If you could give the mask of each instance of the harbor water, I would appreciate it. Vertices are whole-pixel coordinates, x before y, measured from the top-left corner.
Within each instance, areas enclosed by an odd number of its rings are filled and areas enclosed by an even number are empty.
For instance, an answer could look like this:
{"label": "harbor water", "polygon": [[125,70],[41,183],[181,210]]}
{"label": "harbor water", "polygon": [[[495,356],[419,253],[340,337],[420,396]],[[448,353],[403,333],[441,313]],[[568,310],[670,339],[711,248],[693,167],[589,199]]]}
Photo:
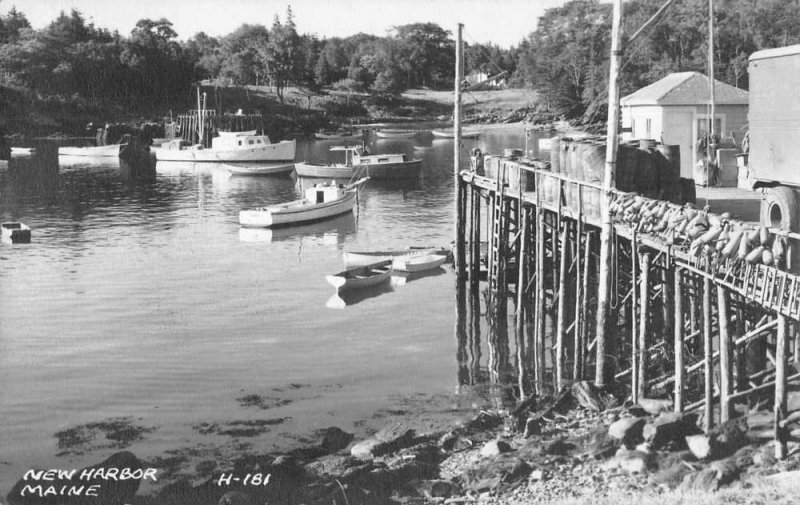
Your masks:
{"label": "harbor water", "polygon": [[[220,461],[237,454],[284,450],[313,438],[315,430],[335,425],[361,436],[380,425],[381,419],[417,411],[461,415],[492,400],[459,389],[458,347],[454,337],[454,280],[451,266],[420,277],[395,276],[389,285],[345,298],[336,296],[324,276],[341,270],[343,250],[382,250],[418,246],[449,246],[453,235],[453,140],[432,140],[429,136],[405,140],[375,140],[368,146],[373,153],[403,152],[424,161],[420,180],[399,182],[370,180],[363,186],[355,213],[326,221],[283,229],[240,229],[238,210],[296,199],[307,182],[291,176],[235,177],[214,164],[95,162],[62,159],[57,171],[28,164],[0,172],[0,218],[29,224],[33,231],[31,244],[0,244],[0,448],[0,497],[29,468],[77,468],[96,463],[124,447],[149,462],[167,455],[182,457],[184,471],[202,459]],[[471,147],[498,154],[508,147],[524,148],[526,135],[519,126],[485,132],[479,139],[463,141],[462,164],[466,168]],[[328,149],[341,141],[298,142],[297,161],[341,161]],[[97,427],[119,422],[135,428],[135,435],[123,439]],[[237,435],[224,426],[260,426],[259,432]]]}

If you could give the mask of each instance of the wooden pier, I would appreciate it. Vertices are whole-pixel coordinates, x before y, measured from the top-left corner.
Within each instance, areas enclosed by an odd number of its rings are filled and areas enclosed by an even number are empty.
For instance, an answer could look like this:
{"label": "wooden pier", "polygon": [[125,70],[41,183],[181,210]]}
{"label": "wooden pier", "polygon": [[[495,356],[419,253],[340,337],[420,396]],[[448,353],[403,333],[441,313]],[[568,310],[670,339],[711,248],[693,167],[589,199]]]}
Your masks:
{"label": "wooden pier", "polygon": [[[791,254],[800,236],[778,230],[762,228],[680,203],[694,198],[682,191],[674,167],[679,154],[669,146],[645,146],[648,152],[663,159],[657,167],[630,150],[620,149],[620,159],[632,155],[630,180],[619,180],[611,195],[612,226],[608,298],[601,301],[599,278],[602,182],[591,174],[602,172],[604,144],[593,150],[591,141],[585,144],[582,168],[558,166],[559,157],[576,149],[573,144],[556,143],[557,154],[552,164],[524,158],[513,150],[503,157],[485,157],[474,151],[469,168],[456,176],[457,221],[456,226],[457,315],[456,330],[459,340],[468,343],[459,359],[471,363],[458,373],[465,376],[477,374],[480,345],[473,330],[481,318],[481,299],[484,295],[491,340],[514,338],[517,359],[508,356],[490,357],[489,375],[513,375],[519,399],[558,392],[576,382],[595,377],[595,386],[626,386],[631,402],[646,398],[672,399],[675,412],[700,411],[706,431],[737,416],[735,407],[767,401],[773,403],[776,457],[786,457],[787,384],[800,379],[800,339],[795,329],[800,321],[800,278],[792,272]],[[606,303],[608,316],[598,321],[599,304]],[[606,329],[600,342],[597,328]]]}

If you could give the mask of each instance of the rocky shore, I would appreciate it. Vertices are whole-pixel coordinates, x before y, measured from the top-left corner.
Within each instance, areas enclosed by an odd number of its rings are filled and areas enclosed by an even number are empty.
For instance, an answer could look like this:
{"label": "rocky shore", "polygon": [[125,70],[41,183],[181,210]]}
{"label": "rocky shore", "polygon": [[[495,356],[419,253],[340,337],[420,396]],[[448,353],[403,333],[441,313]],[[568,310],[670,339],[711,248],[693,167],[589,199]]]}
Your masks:
{"label": "rocky shore", "polygon": [[90,503],[143,505],[214,504],[373,504],[474,503],[507,504],[597,502],[605,496],[612,503],[681,503],[684,497],[710,496],[722,489],[737,489],[740,495],[771,474],[786,476],[800,469],[800,446],[790,441],[789,459],[775,460],[771,426],[773,416],[766,408],[743,411],[739,417],[704,435],[697,413],[675,414],[670,400],[646,399],[635,405],[620,402],[613,395],[596,391],[590,384],[581,381],[557,396],[526,400],[511,411],[484,411],[448,429],[420,433],[401,422],[392,422],[369,438],[360,440],[336,426],[320,431],[317,443],[279,454],[247,454],[228,461],[205,461],[194,470],[204,479],[174,479],[151,495],[139,494],[140,482],[163,472],[167,459],[144,461],[124,450],[91,467],[67,474],[25,474],[6,497],[9,505]]}

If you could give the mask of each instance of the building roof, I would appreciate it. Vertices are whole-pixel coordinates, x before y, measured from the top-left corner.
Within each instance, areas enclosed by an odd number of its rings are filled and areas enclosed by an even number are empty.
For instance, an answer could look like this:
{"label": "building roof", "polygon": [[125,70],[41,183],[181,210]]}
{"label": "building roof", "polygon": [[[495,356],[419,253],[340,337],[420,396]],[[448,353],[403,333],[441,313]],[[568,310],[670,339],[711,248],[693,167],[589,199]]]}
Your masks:
{"label": "building roof", "polygon": [[[708,76],[698,72],[682,72],[671,74],[621,99],[621,104],[626,106],[639,105],[704,105],[709,103],[710,95]],[[729,105],[748,105],[748,92],[719,81],[715,79],[715,103]]]}

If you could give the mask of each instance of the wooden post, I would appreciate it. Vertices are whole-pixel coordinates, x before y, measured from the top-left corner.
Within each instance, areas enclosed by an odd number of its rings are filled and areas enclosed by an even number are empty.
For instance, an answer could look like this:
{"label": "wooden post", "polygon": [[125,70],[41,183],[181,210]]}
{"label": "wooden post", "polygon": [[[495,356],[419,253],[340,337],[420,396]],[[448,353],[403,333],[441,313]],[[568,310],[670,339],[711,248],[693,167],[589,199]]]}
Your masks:
{"label": "wooden post", "polygon": [[609,79],[607,135],[607,145],[601,204],[602,225],[601,230],[600,265],[598,279],[598,304],[596,318],[596,356],[595,385],[601,387],[605,385],[607,340],[607,324],[609,316],[611,254],[611,237],[612,231],[610,209],[612,196],[611,191],[614,187],[618,141],[619,111],[619,74],[622,52],[621,47],[621,28],[622,0],[614,0],[613,7]]}
{"label": "wooden post", "polygon": [[713,417],[713,352],[711,328],[711,280],[707,277],[703,277],[703,326],[704,348],[704,368],[705,390],[704,419],[704,429],[707,435],[714,426]]}
{"label": "wooden post", "polygon": [[525,388],[526,377],[525,368],[525,333],[524,329],[525,315],[525,288],[527,284],[527,263],[526,258],[527,254],[528,232],[528,215],[521,197],[518,202],[518,220],[519,232],[518,263],[517,295],[516,310],[516,324],[518,368],[518,380],[520,401],[525,400]]}
{"label": "wooden post", "polygon": [[563,388],[563,378],[565,331],[566,289],[568,236],[569,234],[569,225],[565,222],[562,231],[561,229],[560,264],[558,279],[558,300],[556,330],[556,345],[555,352],[556,356],[555,365],[555,381],[557,394]]}
{"label": "wooden post", "polygon": [[647,357],[648,341],[647,334],[648,330],[649,298],[649,278],[650,254],[646,253],[641,255],[641,271],[639,327],[639,355],[638,366],[639,364],[638,376],[639,398],[645,398],[646,394],[647,377],[646,373],[647,365]]}
{"label": "wooden post", "polygon": [[465,267],[464,220],[461,211],[461,202],[463,198],[464,184],[460,176],[460,148],[461,126],[461,85],[463,78],[462,31],[463,25],[458,23],[456,51],[455,94],[453,119],[455,136],[454,149],[454,184],[456,212],[455,243],[455,265],[457,282],[461,282],[464,278],[466,273]]}
{"label": "wooden post", "polygon": [[788,413],[787,398],[787,364],[789,347],[788,336],[788,321],[785,315],[777,315],[778,322],[776,339],[775,390],[774,412],[775,416],[775,457],[778,459],[785,459],[787,455],[787,444],[785,435],[785,431],[780,425],[783,420],[786,419]]}
{"label": "wooden post", "polygon": [[675,365],[674,402],[674,406],[675,412],[679,413],[683,412],[684,404],[683,386],[685,377],[684,358],[684,327],[683,304],[681,274],[681,270],[676,268],[674,274],[674,343]]}
{"label": "wooden post", "polygon": [[585,311],[588,311],[588,304],[589,296],[588,283],[591,260],[591,252],[593,233],[587,233],[585,243],[585,250],[583,264],[583,284],[581,292],[580,310],[584,312],[581,317],[581,329],[575,333],[575,352],[574,371],[573,375],[575,380],[581,380],[584,376],[585,346],[586,337],[588,330],[589,320]]}
{"label": "wooden post", "polygon": [[717,290],[719,337],[720,390],[720,420],[722,424],[733,418],[733,405],[730,400],[730,396],[733,391],[733,369],[732,365],[733,361],[732,344],[729,329],[729,321],[728,298],[727,293],[723,287],[718,285]]}
{"label": "wooden post", "polygon": [[631,294],[630,311],[631,373],[631,394],[633,403],[637,403],[639,399],[639,394],[640,390],[639,385],[640,379],[639,374],[640,370],[639,363],[639,340],[638,336],[639,326],[637,320],[637,312],[639,308],[637,283],[639,282],[639,277],[637,265],[638,252],[636,242],[636,236],[634,232],[631,244]]}
{"label": "wooden post", "polygon": [[536,361],[535,373],[536,390],[539,395],[544,394],[545,357],[544,334],[545,325],[544,322],[545,316],[544,255],[544,245],[545,237],[544,216],[540,201],[536,211],[537,227],[537,232],[536,273],[536,311],[535,334],[535,363]]}
{"label": "wooden post", "polygon": [[472,192],[472,200],[470,244],[470,271],[469,275],[470,281],[470,291],[477,295],[479,288],[480,262],[481,212],[481,199],[480,190],[473,187]]}

